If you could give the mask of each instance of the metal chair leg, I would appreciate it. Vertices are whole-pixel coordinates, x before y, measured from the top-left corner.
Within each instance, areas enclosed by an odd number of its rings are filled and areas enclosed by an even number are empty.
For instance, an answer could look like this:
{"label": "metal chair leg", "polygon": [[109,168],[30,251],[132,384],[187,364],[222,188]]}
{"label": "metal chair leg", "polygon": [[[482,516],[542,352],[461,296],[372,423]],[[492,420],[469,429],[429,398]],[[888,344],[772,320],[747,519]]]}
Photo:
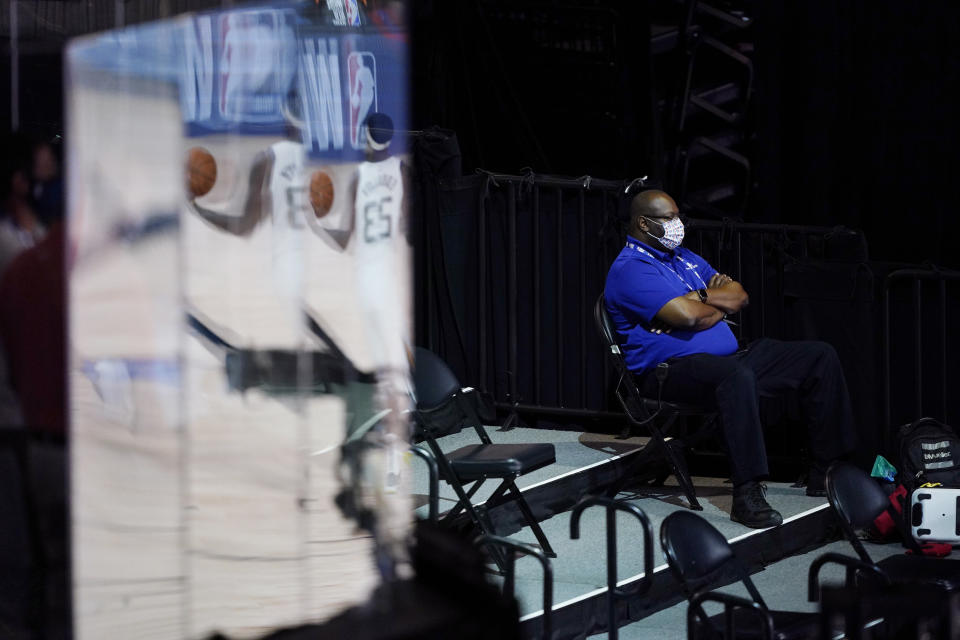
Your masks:
{"label": "metal chair leg", "polygon": [[[639,458],[633,462],[623,476],[609,487],[605,493],[609,497],[613,497],[620,492],[627,483],[631,481],[650,479],[658,481],[665,477],[662,471],[656,469],[648,470],[638,476],[635,471],[643,466],[664,458],[669,470],[676,478],[688,501],[692,510],[704,510],[699,502],[684,459],[674,448],[670,443],[677,441],[671,438],[663,437],[662,430],[651,425],[652,440],[645,450],[638,454]],[[677,416],[671,416],[664,425],[664,429],[669,428]]]}
{"label": "metal chair leg", "polygon": [[557,557],[550,544],[545,534],[533,514],[527,502],[517,487],[514,481],[509,481],[510,488],[517,500],[517,504],[530,526],[532,531],[546,556],[552,558]]}
{"label": "metal chair leg", "polygon": [[677,453],[671,445],[671,441],[665,441],[666,454],[674,471],[675,476],[689,503],[691,509],[699,511],[703,509],[696,497],[695,489],[691,480],[684,460]]}
{"label": "metal chair leg", "polygon": [[[486,536],[491,536],[495,535],[493,526],[486,509],[474,507],[471,503],[468,502],[465,509],[473,523],[479,528],[481,535]],[[490,555],[496,564],[500,574],[504,575],[508,569],[508,561],[503,557],[502,552],[498,549],[491,549]]]}

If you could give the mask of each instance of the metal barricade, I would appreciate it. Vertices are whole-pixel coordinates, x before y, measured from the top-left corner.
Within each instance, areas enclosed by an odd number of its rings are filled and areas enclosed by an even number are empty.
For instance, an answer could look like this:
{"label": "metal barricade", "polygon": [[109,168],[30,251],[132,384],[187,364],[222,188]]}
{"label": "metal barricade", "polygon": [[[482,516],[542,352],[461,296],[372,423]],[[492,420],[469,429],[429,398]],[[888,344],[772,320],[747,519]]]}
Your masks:
{"label": "metal barricade", "polygon": [[[430,316],[427,323],[449,323],[449,317],[466,318],[469,329],[457,328],[470,371],[463,371],[463,379],[492,393],[499,409],[535,419],[572,420],[618,418],[620,411],[608,409],[609,372],[592,326],[592,303],[603,288],[608,268],[623,245],[631,195],[625,193],[626,182],[592,179],[529,175],[485,174],[472,198],[479,203],[474,217],[463,216],[461,224],[471,225],[456,245],[458,255],[444,259],[470,263],[469,275],[460,278],[464,290],[451,294],[449,305],[464,307],[444,317]],[[751,296],[751,305],[742,311],[733,328],[737,338],[746,341],[762,336],[792,338],[784,321],[784,275],[794,264],[829,257],[831,241],[845,233],[865,247],[861,234],[847,229],[689,219],[684,245],[703,256],[716,268],[742,282]],[[431,342],[438,332],[434,325],[423,330]],[[443,354],[438,344],[427,345]]]}
{"label": "metal barricade", "polygon": [[540,640],[552,640],[553,572],[550,560],[543,551],[535,546],[501,537],[489,535],[482,535],[477,538],[475,542],[479,547],[491,547],[491,552],[505,556],[496,561],[500,565],[502,560],[504,567],[503,574],[504,578],[503,593],[509,597],[514,597],[515,587],[515,564],[517,556],[529,555],[535,558],[541,566],[543,574],[543,582],[542,601],[543,609]]}
{"label": "metal barricade", "polygon": [[[570,530],[572,539],[578,539],[580,535],[580,519],[583,512],[591,506],[600,506],[606,510],[607,602],[608,606],[607,631],[609,640],[617,640],[618,636],[617,602],[644,595],[652,585],[654,566],[653,552],[655,540],[649,518],[638,506],[627,502],[606,497],[593,496],[585,498],[576,505],[571,512]],[[643,531],[644,571],[643,578],[635,585],[628,589],[618,587],[616,511],[622,511],[633,515],[640,523]]]}
{"label": "metal barricade", "polygon": [[[957,382],[956,366],[950,367],[950,362],[956,362],[957,350],[956,343],[949,340],[949,328],[960,307],[960,272],[931,267],[926,269],[910,268],[897,270],[887,274],[883,289],[883,365],[884,425],[887,438],[893,437],[892,428],[897,424],[908,422],[928,415],[947,423],[957,420],[957,412],[949,403],[951,382]],[[890,452],[894,443],[887,439],[885,448]]]}

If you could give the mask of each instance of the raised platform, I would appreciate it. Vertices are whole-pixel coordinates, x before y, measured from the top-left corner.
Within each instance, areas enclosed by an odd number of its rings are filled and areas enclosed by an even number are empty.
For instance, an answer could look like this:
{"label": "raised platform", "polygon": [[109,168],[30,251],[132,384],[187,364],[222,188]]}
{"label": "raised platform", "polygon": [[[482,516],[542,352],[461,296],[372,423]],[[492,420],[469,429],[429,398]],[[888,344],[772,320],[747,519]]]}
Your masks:
{"label": "raised platform", "polygon": [[[811,551],[787,557],[763,567],[757,568],[753,574],[752,579],[769,607],[775,610],[814,612],[818,611],[818,603],[807,601],[806,576],[810,565],[815,558],[830,551],[852,556],[852,548],[845,539],[828,543]],[[687,603],[684,601],[620,627],[618,633],[620,640],[648,640],[652,638],[686,638],[686,623]],[[903,546],[897,542],[881,545],[865,543],[868,553],[877,560],[905,552]],[[827,565],[821,575],[821,583],[839,582],[843,580],[843,569],[834,565]],[[717,590],[743,597],[748,597],[747,590],[737,583]],[[601,640],[607,637],[606,631],[589,636],[594,640]],[[585,637],[581,635],[565,637]]]}
{"label": "raised platform", "polygon": [[[778,527],[762,530],[749,529],[730,520],[731,488],[716,479],[693,478],[705,510],[699,513],[712,524],[730,541],[739,557],[754,570],[788,556],[820,545],[830,537],[829,526],[832,516],[824,500],[806,497],[801,490],[782,484],[769,484],[768,500],[784,515],[784,523]],[[606,629],[607,603],[605,543],[605,516],[602,509],[594,507],[584,512],[581,518],[581,537],[577,541],[569,538],[569,511],[543,522],[543,527],[559,556],[553,562],[555,603],[553,609],[554,629],[575,634],[557,633],[556,638],[581,637],[579,631],[594,632]],[[620,623],[638,620],[681,601],[682,595],[666,564],[659,542],[659,525],[672,512],[686,508],[681,501],[679,487],[667,485],[658,490],[640,493],[622,493],[617,496],[639,506],[650,518],[654,531],[654,571],[652,587],[646,595],[623,604],[618,613]],[[626,588],[643,578],[642,555],[642,534],[639,523],[625,514],[618,514],[618,584]],[[534,636],[540,624],[542,585],[534,561],[518,561],[517,591],[528,636]],[[511,537],[532,543],[532,534],[524,529]]]}
{"label": "raised platform", "polygon": [[[566,431],[518,428],[507,431],[490,430],[494,442],[553,442],[556,446],[558,462],[517,481],[558,556],[552,562],[554,575],[553,622],[555,638],[580,638],[606,630],[607,606],[604,509],[592,507],[581,516],[579,540],[570,539],[570,509],[582,496],[599,494],[626,470],[647,440],[643,438],[618,439],[611,435]],[[785,516],[782,526],[755,531],[729,520],[732,486],[722,478],[693,478],[704,511],[698,512],[727,537],[740,557],[755,571],[789,556],[813,549],[832,539],[832,515],[824,498],[808,498],[802,489],[783,483],[768,483],[768,501]],[[684,598],[666,565],[659,544],[659,525],[671,512],[688,508],[682,493],[671,476],[663,487],[642,486],[617,495],[643,509],[653,524],[655,569],[652,588],[646,595],[623,604],[618,611],[619,626],[643,619],[677,604]],[[536,561],[528,558],[517,561],[516,589],[526,637],[538,637],[543,614],[541,572]],[[642,532],[638,522],[626,514],[618,514],[618,584],[628,586],[643,578]],[[524,542],[536,543],[531,531],[521,527],[513,506],[506,504],[490,509],[499,534]],[[446,451],[476,441],[472,430],[440,441]],[[426,503],[426,471],[418,469],[413,490],[420,504]],[[441,512],[455,504],[453,492],[441,482]],[[481,491],[473,502],[480,505],[496,485],[492,482],[488,492]]]}
{"label": "raised platform", "polygon": [[[553,515],[548,511],[536,508],[535,501],[541,506],[546,492],[553,493],[562,487],[569,488],[574,485],[592,488],[599,486],[616,470],[622,468],[629,457],[637,453],[649,440],[643,436],[620,440],[611,435],[562,430],[531,429],[519,427],[504,431],[494,427],[486,427],[492,439],[499,444],[526,443],[553,443],[556,450],[557,462],[517,479],[517,484],[527,497],[539,518]],[[414,461],[414,475],[413,492],[419,515],[426,516],[427,490],[428,485],[426,470],[421,463]],[[457,434],[438,439],[440,446],[447,451],[478,442],[475,432],[468,428]],[[456,495],[449,485],[440,482],[440,513],[452,508],[456,501]],[[474,497],[474,504],[482,504],[495,488],[496,482],[489,482],[482,487]],[[513,511],[508,504],[503,509]]]}

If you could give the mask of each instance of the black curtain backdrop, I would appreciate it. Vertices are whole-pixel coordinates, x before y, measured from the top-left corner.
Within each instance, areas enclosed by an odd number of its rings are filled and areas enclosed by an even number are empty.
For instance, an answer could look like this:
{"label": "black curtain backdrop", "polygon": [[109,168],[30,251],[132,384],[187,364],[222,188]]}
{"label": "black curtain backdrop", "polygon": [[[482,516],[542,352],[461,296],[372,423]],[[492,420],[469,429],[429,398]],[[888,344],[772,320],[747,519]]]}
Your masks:
{"label": "black curtain backdrop", "polygon": [[[952,335],[943,322],[951,322],[958,304],[957,286],[946,286],[947,316],[940,316],[937,283],[924,284],[919,307],[912,283],[898,282],[890,297],[890,368],[886,370],[883,295],[888,273],[912,264],[959,268],[960,252],[952,251],[956,173],[959,169],[960,57],[955,37],[960,33],[960,4],[945,0],[921,3],[813,0],[806,2],[754,2],[751,8],[756,79],[751,116],[756,124],[751,145],[755,186],[745,219],[749,222],[860,228],[870,247],[842,247],[814,256],[748,239],[744,248],[750,258],[768,260],[759,272],[742,274],[755,301],[748,313],[765,315],[766,335],[791,339],[823,339],[835,345],[843,361],[857,416],[865,457],[877,451],[895,454],[892,427],[925,414],[958,420],[947,400],[958,374]],[[679,70],[674,56],[649,57],[644,50],[650,15],[663,16],[662,2],[583,1],[569,4],[590,9],[599,44],[581,56],[532,46],[543,34],[522,33],[521,25],[532,16],[572,15],[531,0],[466,0],[454,3],[425,0],[415,4],[413,61],[414,117],[419,126],[439,125],[458,131],[466,175],[479,168],[519,175],[526,166],[537,172],[626,180],[641,175],[660,176],[658,140],[670,139],[651,104],[668,104]],[[579,389],[580,321],[588,309],[569,309],[555,317],[556,273],[576,277],[575,264],[556,272],[542,264],[540,381],[532,380],[529,317],[518,324],[523,349],[515,372],[506,358],[504,217],[503,193],[488,198],[489,224],[482,233],[491,266],[486,274],[477,273],[478,229],[475,218],[487,193],[483,176],[464,182],[446,182],[435,242],[442,244],[447,301],[437,305],[437,315],[420,315],[433,343],[457,362],[456,369],[471,383],[488,389],[501,400],[616,410],[599,385],[594,353],[585,372],[590,389]],[[570,260],[588,259],[590,299],[603,278],[595,258],[610,251],[601,240],[583,257],[573,239],[560,239]],[[517,226],[522,243],[539,236],[544,247],[556,244],[556,225],[542,220],[536,233],[525,218]],[[529,255],[520,258],[519,307],[530,309]],[[769,434],[777,449],[788,452],[798,441],[783,431]],[[610,63],[610,71],[585,75],[582,70],[599,59]],[[605,18],[618,16],[613,39],[601,37]],[[488,317],[483,350],[478,342],[479,317]],[[487,308],[477,302],[476,287],[485,287]],[[507,396],[511,377],[515,378],[520,398]],[[710,258],[730,270],[722,251]],[[561,361],[553,344],[570,345]],[[774,268],[771,258],[798,257]],[[776,292],[760,304],[758,290]],[[596,345],[588,325],[587,345]]]}
{"label": "black curtain backdrop", "polygon": [[541,173],[616,177],[652,174],[652,158],[659,133],[652,110],[653,86],[645,36],[650,27],[646,3],[630,0],[582,1],[565,3],[503,0],[418,0],[412,7],[413,47],[412,54],[413,110],[415,127],[441,126],[458,132],[467,172],[477,168],[514,173],[527,166]]}
{"label": "black curtain backdrop", "polygon": [[[757,128],[754,148],[756,189],[746,219],[753,221],[863,228],[875,259],[918,263],[926,260],[955,268],[960,262],[950,247],[956,172],[960,164],[957,116],[960,111],[960,61],[955,35],[960,32],[960,4],[946,0],[922,3],[814,0],[807,2],[754,2],[757,84],[753,101]],[[678,73],[672,56],[659,56],[651,63],[645,52],[648,14],[663,2],[579,1],[576,11],[532,1],[464,0],[460,2],[421,1],[413,4],[413,84],[417,127],[439,125],[458,132],[466,172],[479,168],[518,174],[527,165],[536,171],[617,179],[659,174],[657,146],[664,133],[649,108],[655,99],[664,99]],[[540,47],[537,32],[525,32],[516,14],[556,16],[558,24],[581,16],[584,34],[593,34],[579,53]]]}
{"label": "black curtain backdrop", "polygon": [[[436,351],[449,362],[463,384],[480,388],[505,406],[517,403],[542,407],[547,413],[523,413],[524,422],[541,426],[572,424],[591,429],[598,412],[619,412],[612,378],[592,319],[593,305],[602,289],[608,265],[622,247],[628,199],[619,188],[606,190],[568,185],[561,189],[548,184],[534,185],[534,176],[513,179],[479,174],[437,184],[419,241],[424,259],[417,281],[429,304],[419,308],[417,343]],[[896,265],[870,262],[863,235],[845,228],[800,230],[790,227],[720,224],[691,225],[685,244],[723,271],[734,275],[751,292],[751,305],[736,317],[735,334],[745,343],[762,336],[791,340],[823,340],[835,346],[844,368],[860,437],[860,463],[870,465],[876,453],[890,454],[890,427],[884,427],[883,345],[881,299],[883,276]],[[763,403],[768,448],[781,474],[799,467],[806,445],[806,431],[795,396]],[[910,357],[900,348],[894,355],[898,370],[894,421],[915,410],[908,382]],[[912,335],[912,311],[898,314],[893,338],[899,346]],[[941,395],[939,385],[926,395],[922,412],[939,415]],[[927,369],[939,367],[933,356],[938,344],[926,340]],[[581,412],[567,418],[549,412],[559,407]],[[511,272],[516,271],[516,304],[511,304]]]}
{"label": "black curtain backdrop", "polygon": [[955,216],[955,173],[960,161],[957,115],[960,110],[960,56],[955,38],[960,31],[960,5],[950,2],[908,3],[855,0],[839,3],[818,0],[801,3],[757,3],[762,38],[757,44],[762,129],[757,143],[764,149],[759,178],[764,205],[756,212],[759,218],[799,224],[845,224],[865,230],[874,258],[912,262],[930,260],[941,265],[958,266],[947,232]]}

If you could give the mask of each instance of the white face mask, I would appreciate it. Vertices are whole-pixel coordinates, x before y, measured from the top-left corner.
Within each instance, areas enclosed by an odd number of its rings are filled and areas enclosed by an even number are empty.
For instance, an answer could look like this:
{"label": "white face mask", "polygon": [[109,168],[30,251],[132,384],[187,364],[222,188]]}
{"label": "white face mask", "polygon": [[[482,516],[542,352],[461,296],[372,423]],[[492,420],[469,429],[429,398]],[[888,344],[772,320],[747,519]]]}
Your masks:
{"label": "white face mask", "polygon": [[668,250],[672,251],[683,242],[685,229],[683,224],[679,218],[675,217],[664,223],[657,220],[646,219],[658,224],[663,228],[664,232],[662,237],[657,238],[662,245]]}

